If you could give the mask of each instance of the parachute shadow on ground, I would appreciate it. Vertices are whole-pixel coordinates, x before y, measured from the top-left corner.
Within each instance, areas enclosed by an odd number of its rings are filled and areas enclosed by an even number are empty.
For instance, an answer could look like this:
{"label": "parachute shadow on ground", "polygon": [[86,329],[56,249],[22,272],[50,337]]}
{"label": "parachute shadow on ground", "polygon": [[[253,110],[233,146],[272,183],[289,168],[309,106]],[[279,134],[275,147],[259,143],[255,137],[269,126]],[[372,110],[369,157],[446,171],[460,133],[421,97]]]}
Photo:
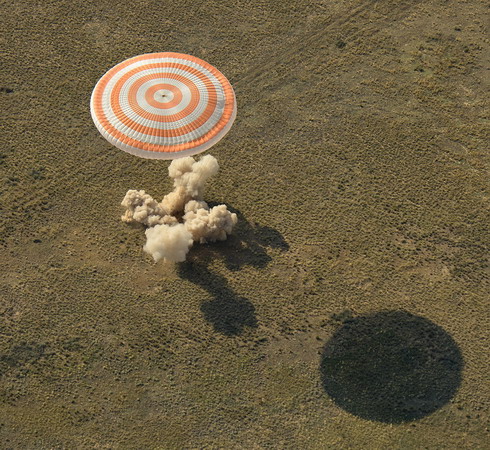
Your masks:
{"label": "parachute shadow on ground", "polygon": [[[200,307],[206,320],[211,323],[216,331],[229,336],[241,334],[245,327],[257,328],[258,324],[253,304],[246,298],[236,294],[230,286],[226,278],[222,275],[210,270],[208,266],[212,261],[217,259],[222,260],[228,270],[236,271],[247,265],[259,268],[265,267],[272,259],[267,252],[267,248],[275,248],[285,251],[290,247],[277,230],[267,226],[262,226],[257,223],[251,225],[237,209],[228,207],[230,211],[236,213],[238,217],[238,223],[232,234],[226,241],[194,246],[188,255],[188,261],[178,264],[178,271],[181,277],[189,280],[205,289],[213,296],[212,300],[204,302]],[[210,207],[215,206],[210,202]]]}
{"label": "parachute shadow on ground", "polygon": [[463,360],[460,350],[449,334],[431,321],[404,311],[387,311],[345,320],[343,325],[324,347],[320,367],[323,387],[337,405],[352,414],[365,419],[389,423],[399,423],[419,419],[436,411],[451,400],[460,385]]}

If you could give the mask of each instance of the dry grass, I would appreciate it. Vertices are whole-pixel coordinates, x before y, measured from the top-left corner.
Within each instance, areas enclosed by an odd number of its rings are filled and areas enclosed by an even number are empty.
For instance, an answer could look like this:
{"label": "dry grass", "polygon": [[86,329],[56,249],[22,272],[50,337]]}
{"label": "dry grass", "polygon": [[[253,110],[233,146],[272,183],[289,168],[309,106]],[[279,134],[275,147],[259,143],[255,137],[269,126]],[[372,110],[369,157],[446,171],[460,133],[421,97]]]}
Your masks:
{"label": "dry grass", "polygon": [[[1,5],[5,53],[0,68],[0,100],[5,119],[0,125],[1,216],[0,296],[0,441],[9,448],[483,448],[488,429],[488,306],[489,279],[488,104],[488,8],[479,0],[458,1],[218,2],[99,2],[20,2]],[[194,54],[219,68],[237,89],[238,118],[230,134],[211,150],[222,168],[209,187],[205,200],[227,204],[240,215],[234,238],[222,244],[191,249],[190,262],[176,266],[153,263],[143,252],[144,231],[120,222],[120,201],[128,189],[143,189],[159,198],[170,189],[166,162],[141,160],[110,147],[98,134],[89,115],[89,95],[98,78],[112,65],[140,53],[166,50]],[[337,406],[321,386],[321,350],[349,317],[400,309],[429,320],[453,337],[465,362],[460,388],[449,403],[417,421],[394,425],[362,419]]]}

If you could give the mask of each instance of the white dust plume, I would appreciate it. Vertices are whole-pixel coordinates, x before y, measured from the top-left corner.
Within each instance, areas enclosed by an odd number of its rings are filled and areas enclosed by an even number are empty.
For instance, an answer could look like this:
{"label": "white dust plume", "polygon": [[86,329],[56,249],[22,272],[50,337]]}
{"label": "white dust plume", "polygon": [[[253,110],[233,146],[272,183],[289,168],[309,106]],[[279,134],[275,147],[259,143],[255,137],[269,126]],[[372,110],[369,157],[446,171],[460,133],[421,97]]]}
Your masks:
{"label": "white dust plume", "polygon": [[174,179],[174,191],[164,197],[161,204],[165,210],[172,214],[176,214],[183,211],[185,205],[190,199],[202,200],[206,181],[218,172],[219,166],[216,158],[210,155],[206,155],[197,162],[190,156],[174,160],[170,165],[168,171],[170,177]]}
{"label": "white dust plume", "polygon": [[121,204],[126,208],[125,214],[121,217],[122,221],[129,223],[132,222],[138,222],[148,226],[154,226],[158,224],[167,224],[178,223],[177,219],[167,213],[167,211],[148,194],[146,194],[144,190],[129,190],[126,194]]}
{"label": "white dust plume", "polygon": [[152,256],[156,262],[163,258],[166,261],[181,262],[185,261],[188,252],[193,243],[193,239],[191,233],[186,228],[184,224],[178,223],[174,225],[159,224],[147,229],[145,233],[147,237],[147,241],[143,249]]}
{"label": "white dust plume", "polygon": [[237,223],[237,214],[229,212],[225,204],[214,207],[210,210],[207,204],[203,201],[190,200],[185,206],[185,214],[183,218],[186,229],[191,233],[194,241],[203,243],[227,240],[227,235],[231,234],[233,226]]}
{"label": "white dust plume", "polygon": [[[218,172],[219,166],[217,161],[212,155],[206,155],[197,162],[191,157],[186,157],[173,160],[168,169],[169,175],[174,181],[174,189],[159,203],[143,191],[132,190],[128,191],[121,204],[127,209],[121,219],[125,222],[138,222],[150,227],[146,230],[147,242],[143,249],[154,257],[155,261],[162,259],[167,261],[180,262],[184,261],[193,242],[205,243],[226,240],[237,221],[237,215],[228,211],[226,205],[219,205],[210,209],[207,203],[203,200],[205,184],[207,180]],[[179,223],[179,216],[184,223]]]}

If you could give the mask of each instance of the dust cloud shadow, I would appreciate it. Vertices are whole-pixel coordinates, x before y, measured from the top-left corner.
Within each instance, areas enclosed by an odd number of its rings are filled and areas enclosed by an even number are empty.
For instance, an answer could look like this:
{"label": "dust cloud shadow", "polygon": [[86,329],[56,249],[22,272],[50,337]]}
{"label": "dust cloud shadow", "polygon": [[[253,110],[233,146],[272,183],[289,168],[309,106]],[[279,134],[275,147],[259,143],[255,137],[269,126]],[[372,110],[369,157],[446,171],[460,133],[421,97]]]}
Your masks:
{"label": "dust cloud shadow", "polygon": [[29,372],[29,367],[37,362],[37,361],[46,356],[46,350],[47,346],[44,344],[22,342],[19,344],[13,346],[7,354],[0,354],[0,377],[2,376],[11,370],[17,369],[24,373]]}
{"label": "dust cloud shadow", "polygon": [[184,262],[179,265],[179,275],[183,278],[187,279],[207,290],[214,298],[201,304],[201,310],[204,316],[205,320],[212,324],[215,331],[219,332],[225,335],[230,336],[241,334],[246,326],[256,328],[258,324],[253,304],[246,298],[238,296],[229,286],[226,278],[211,271],[203,264],[195,262]]}
{"label": "dust cloud shadow", "polygon": [[[238,221],[232,233],[226,241],[222,241],[206,245],[196,245],[191,250],[190,257],[208,263],[209,261],[218,259],[224,262],[227,269],[233,271],[239,270],[245,266],[252,266],[256,268],[264,268],[272,259],[267,252],[268,248],[283,251],[289,250],[289,245],[285,240],[281,233],[269,226],[261,225],[257,222],[251,223],[247,221],[241,212],[237,209],[227,205],[230,212],[237,214]],[[220,204],[211,202],[209,204],[210,208]]]}
{"label": "dust cloud shadow", "polygon": [[416,420],[431,414],[449,402],[455,394],[461,382],[463,363],[461,352],[451,336],[440,327],[426,319],[403,311],[387,311],[345,320],[343,325],[333,336],[324,348],[320,366],[323,387],[337,405],[352,414],[365,419],[389,423],[398,423]]}
{"label": "dust cloud shadow", "polygon": [[[206,321],[210,322],[216,331],[227,336],[241,335],[245,327],[257,328],[258,324],[253,304],[246,298],[238,295],[233,291],[225,277],[209,269],[210,262],[218,259],[222,261],[227,269],[231,271],[237,271],[247,265],[257,268],[264,268],[272,259],[267,252],[267,248],[275,248],[284,251],[288,250],[289,246],[280,233],[271,227],[258,225],[258,223],[250,224],[238,210],[228,206],[229,210],[237,214],[238,222],[232,234],[226,241],[207,244],[194,245],[188,256],[188,261],[178,264],[178,272],[181,277],[189,280],[205,289],[213,296],[212,300],[204,302],[200,307]],[[215,206],[211,202],[210,207]]]}

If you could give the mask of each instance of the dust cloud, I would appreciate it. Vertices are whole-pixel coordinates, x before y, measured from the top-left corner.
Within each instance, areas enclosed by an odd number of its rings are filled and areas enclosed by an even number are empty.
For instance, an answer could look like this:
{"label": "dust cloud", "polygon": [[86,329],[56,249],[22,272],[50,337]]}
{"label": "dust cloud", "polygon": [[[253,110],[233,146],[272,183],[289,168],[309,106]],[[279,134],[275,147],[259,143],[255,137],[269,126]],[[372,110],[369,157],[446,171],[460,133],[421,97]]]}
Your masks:
{"label": "dust cloud", "polygon": [[205,243],[226,240],[237,221],[237,215],[230,212],[224,204],[210,208],[203,198],[206,181],[218,172],[219,166],[216,158],[208,154],[197,161],[192,156],[173,160],[168,169],[169,175],[174,181],[174,189],[159,202],[154,199],[143,190],[128,190],[121,204],[126,210],[121,219],[127,223],[138,222],[148,227],[145,233],[148,240],[143,249],[153,257],[155,261],[162,260],[176,262],[185,261],[187,255],[194,242]]}

